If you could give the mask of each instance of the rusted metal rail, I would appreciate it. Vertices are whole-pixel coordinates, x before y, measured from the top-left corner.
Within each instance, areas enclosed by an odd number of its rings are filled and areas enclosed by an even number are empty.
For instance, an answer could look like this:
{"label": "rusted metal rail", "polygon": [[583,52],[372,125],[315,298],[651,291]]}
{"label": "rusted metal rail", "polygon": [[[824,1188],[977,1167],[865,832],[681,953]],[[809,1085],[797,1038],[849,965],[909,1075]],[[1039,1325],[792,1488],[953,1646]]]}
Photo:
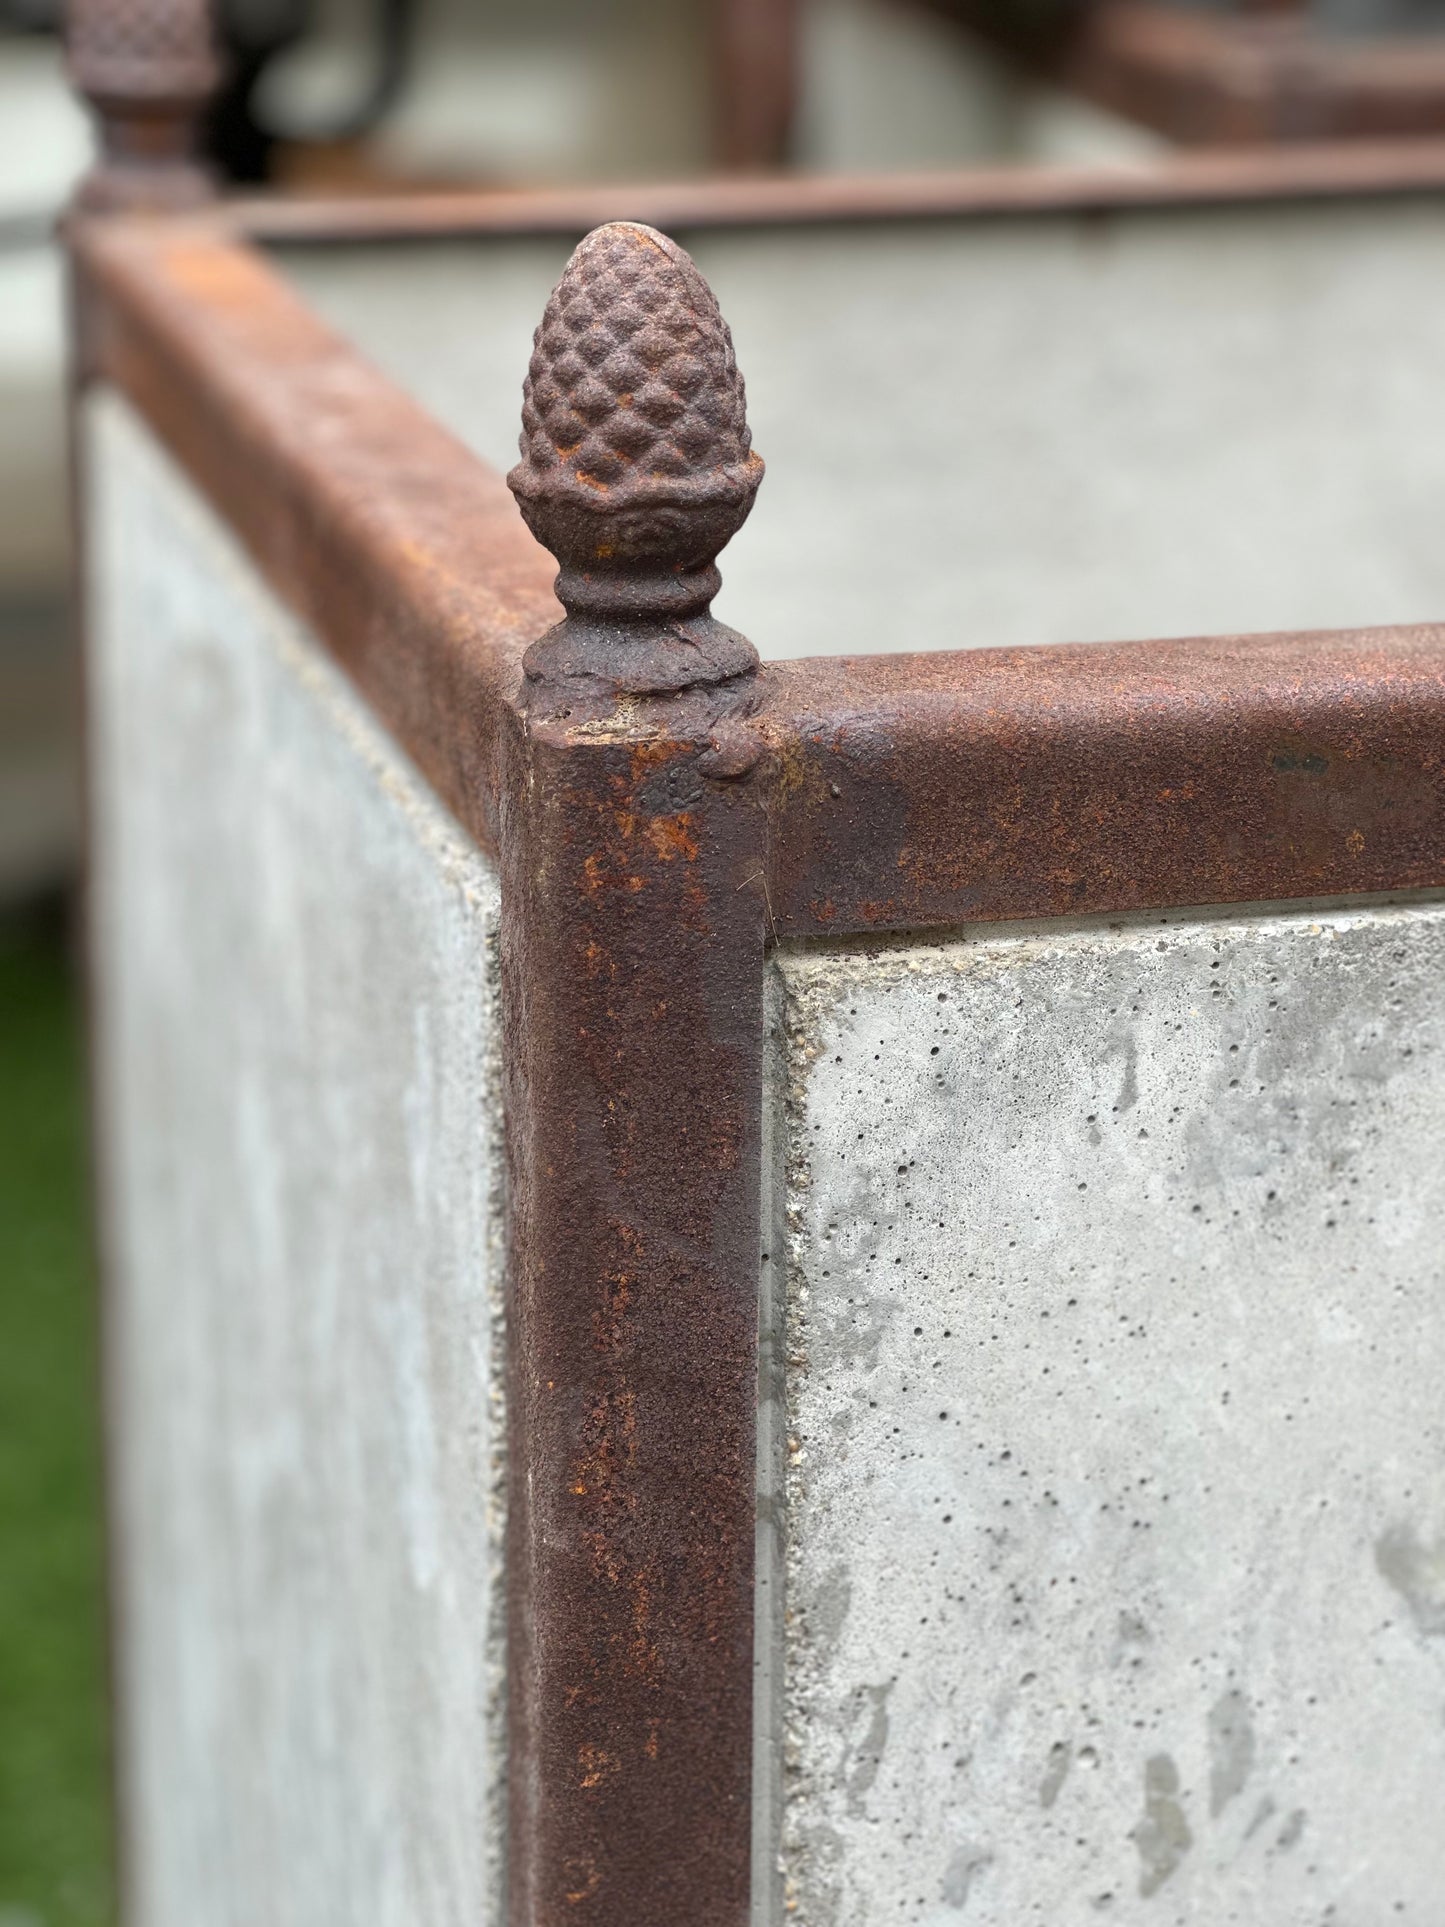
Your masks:
{"label": "rusted metal rail", "polygon": [[876,176],[754,176],[669,183],[643,182],[520,191],[454,192],[333,200],[241,199],[228,204],[233,233],[264,245],[341,245],[362,241],[422,242],[444,238],[555,234],[578,236],[611,219],[638,219],[671,231],[908,220],[915,221],[1161,209],[1437,195],[1445,185],[1445,139],[1412,139],[1184,151],[1146,166],[992,168]]}
{"label": "rusted metal rail", "polygon": [[723,169],[749,171],[779,167],[787,160],[798,102],[801,21],[799,0],[715,0],[713,33],[716,80],[716,156]]}
{"label": "rusted metal rail", "polygon": [[1305,9],[1237,14],[1155,4],[1153,0],[1106,0],[1088,10],[1080,31],[1061,64],[1061,80],[1094,99],[1184,143],[1250,143],[1435,135],[1445,126],[1445,45],[1430,37],[1396,38],[1330,36]]}
{"label": "rusted metal rail", "polygon": [[1030,72],[1187,145],[1237,145],[1431,136],[1445,128],[1445,46],[1437,36],[1333,34],[1307,7],[1288,0],[1228,8],[1163,4],[1156,0],[1089,0],[1089,4],[1045,8],[988,4],[986,0],[928,0],[935,10],[965,25]]}
{"label": "rusted metal rail", "polygon": [[[1445,631],[1401,630],[893,656],[765,665],[748,729],[764,751],[747,780],[771,788],[769,870],[772,912],[781,929],[853,929],[987,916],[1385,888],[1434,881],[1441,864],[1434,790]],[[497,478],[310,314],[263,258],[212,223],[92,223],[76,240],[99,368],[133,397],[245,540],[267,575],[324,635],[472,834],[496,851],[503,719],[521,699],[523,648],[556,621],[548,566]],[[1247,752],[1252,743],[1296,744],[1314,738],[1299,770]],[[944,851],[996,849],[970,877]],[[1339,745],[1323,781],[1314,754],[1325,741]],[[1075,786],[1071,810],[1055,810],[1064,782]]]}

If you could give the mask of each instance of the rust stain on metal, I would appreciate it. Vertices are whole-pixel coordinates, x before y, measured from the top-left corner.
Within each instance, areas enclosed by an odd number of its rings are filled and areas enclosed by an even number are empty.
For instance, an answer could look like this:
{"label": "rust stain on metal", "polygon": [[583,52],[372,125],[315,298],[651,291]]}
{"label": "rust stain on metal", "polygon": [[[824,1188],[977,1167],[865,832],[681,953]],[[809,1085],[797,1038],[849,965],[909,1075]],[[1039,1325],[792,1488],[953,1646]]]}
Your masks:
{"label": "rust stain on metal", "polygon": [[754,1436],[764,927],[757,899],[738,884],[762,873],[762,810],[739,776],[758,763],[758,745],[736,738],[757,699],[756,652],[710,616],[718,551],[748,512],[760,477],[727,328],[694,264],[663,236],[626,224],[593,234],[575,253],[542,319],[526,392],[521,462],[510,479],[529,524],[563,564],[557,585],[567,618],[528,650],[504,787],[526,812],[502,846],[511,1240],[511,1917],[516,1927],[548,1927],[568,1914],[605,1927],[744,1927],[750,1904]]}
{"label": "rust stain on metal", "polygon": [[236,532],[274,588],[323,637],[459,819],[484,848],[494,851],[500,831],[499,736],[520,678],[522,649],[557,616],[547,559],[521,525],[502,481],[314,317],[263,258],[214,220],[143,221],[115,217],[74,223],[71,238],[91,372],[118,384]]}
{"label": "rust stain on metal", "polygon": [[801,934],[1402,888],[1445,883],[1445,629],[1419,628],[811,662],[769,668],[764,719],[804,768],[770,791],[770,901],[780,929]]}
{"label": "rust stain on metal", "polygon": [[684,812],[674,818],[654,818],[649,823],[647,833],[655,853],[664,860],[670,861],[679,856],[689,861],[696,860],[699,850],[697,827],[689,812]]}
{"label": "rust stain on metal", "polygon": [[721,167],[737,170],[776,168],[784,163],[791,143],[799,89],[801,22],[800,0],[719,0],[712,9],[716,95],[716,147]]}
{"label": "rust stain on metal", "polygon": [[[707,737],[684,726],[663,748],[570,739],[563,724],[531,721],[511,734],[512,794],[530,799],[526,824],[503,845],[503,979],[511,1045],[507,1078],[512,1235],[512,1460],[509,1583],[513,1590],[511,1917],[518,1927],[544,1927],[567,1914],[612,1927],[687,1920],[701,1927],[741,1927],[748,1914],[756,1293],[763,930],[758,904],[736,881],[761,866],[762,816],[747,789],[699,775]],[[689,796],[686,809],[666,806],[670,788]]]}
{"label": "rust stain on metal", "polygon": [[638,219],[674,234],[724,227],[790,226],[920,219],[970,220],[1055,214],[1354,197],[1434,195],[1445,189],[1445,141],[1436,136],[1178,152],[1135,167],[1083,166],[1000,167],[890,175],[800,175],[403,196],[250,200],[227,204],[238,230],[258,241],[309,244],[550,234],[578,237],[601,222]]}
{"label": "rust stain on metal", "polygon": [[1353,36],[1333,31],[1310,8],[1279,0],[1237,10],[1178,7],[1151,0],[1100,0],[1081,8],[1001,9],[982,0],[931,0],[935,8],[959,18],[1035,72],[1183,143],[1265,145],[1309,141],[1344,145],[1354,139],[1438,135],[1445,106],[1445,54],[1425,36],[1400,33]]}

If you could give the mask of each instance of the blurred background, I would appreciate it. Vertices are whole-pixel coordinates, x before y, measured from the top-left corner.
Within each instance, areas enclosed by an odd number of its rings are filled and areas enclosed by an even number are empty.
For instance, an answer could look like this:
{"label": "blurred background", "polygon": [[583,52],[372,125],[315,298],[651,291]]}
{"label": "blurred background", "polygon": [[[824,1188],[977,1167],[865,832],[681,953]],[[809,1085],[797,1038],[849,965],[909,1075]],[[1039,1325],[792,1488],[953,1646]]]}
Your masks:
{"label": "blurred background", "polygon": [[[1445,0],[1259,0],[1191,6],[1157,0],[224,0],[219,21],[229,75],[207,133],[215,168],[234,188],[291,194],[378,194],[742,170],[873,171],[991,166],[1143,166],[1179,147],[1432,136],[1445,129]],[[0,0],[0,1927],[86,1927],[110,1919],[94,1271],[88,1242],[75,894],[79,862],[78,690],[68,584],[62,271],[53,225],[91,151],[91,128],[65,83],[57,0]]]}

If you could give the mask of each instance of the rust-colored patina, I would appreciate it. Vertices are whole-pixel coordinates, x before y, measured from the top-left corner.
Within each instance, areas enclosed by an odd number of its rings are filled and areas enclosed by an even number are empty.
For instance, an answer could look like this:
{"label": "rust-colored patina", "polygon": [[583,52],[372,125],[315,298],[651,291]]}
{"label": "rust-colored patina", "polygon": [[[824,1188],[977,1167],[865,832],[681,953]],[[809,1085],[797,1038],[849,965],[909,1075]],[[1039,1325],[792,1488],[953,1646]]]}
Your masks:
{"label": "rust-colored patina", "polygon": [[729,333],[708,287],[685,253],[651,229],[619,223],[581,243],[545,310],[526,386],[520,462],[509,479],[529,524],[558,557],[565,620],[531,647],[503,791],[517,812],[502,843],[502,937],[510,1218],[511,1919],[520,1927],[582,1919],[606,1927],[688,1919],[699,1927],[740,1927],[748,1916],[763,957],[763,816],[757,791],[737,779],[725,745],[756,703],[757,654],[706,612],[720,581],[713,559],[750,510],[760,477]]}
{"label": "rust-colored patina", "polygon": [[1089,9],[1057,69],[1065,83],[1179,141],[1252,143],[1437,134],[1445,123],[1445,50],[1428,35],[1383,37],[1329,33],[1308,8],[1238,13],[1172,6],[1153,0],[1105,0]]}
{"label": "rust-colored patina", "polygon": [[510,1918],[514,1926],[743,1927],[749,1916],[756,1371],[763,975],[763,815],[750,785],[708,774],[708,719],[673,698],[651,698],[613,719],[533,714],[510,734],[506,791],[514,813],[501,852],[509,1194]]}
{"label": "rust-colored patina", "polygon": [[[889,656],[767,665],[756,686],[756,717],[733,751],[768,795],[771,907],[779,929],[803,933],[1022,915],[1390,888],[1444,881],[1436,788],[1442,631],[1404,630]],[[77,238],[100,370],[128,392],[241,535],[270,579],[327,639],[452,808],[487,848],[496,849],[502,722],[521,695],[523,650],[556,621],[551,569],[495,476],[311,315],[262,258],[210,226],[112,221]],[[1274,767],[1272,756],[1311,735],[1308,768]],[[1324,827],[1341,822],[1347,795],[1356,817],[1333,842]]]}
{"label": "rust-colored patina", "polygon": [[1445,188],[1445,138],[1414,138],[1181,152],[1132,166],[999,167],[882,175],[766,176],[480,192],[455,191],[338,199],[246,199],[229,204],[230,219],[257,242],[323,244],[543,234],[581,235],[602,222],[636,219],[672,232],[714,228],[1017,216],[1316,200],[1437,195]]}
{"label": "rust-colored patina", "polygon": [[1087,5],[1000,5],[997,0],[926,0],[934,9],[962,22],[1037,75],[1184,143],[1260,144],[1437,135],[1445,124],[1445,51],[1429,34],[1343,32],[1298,0],[1262,0],[1232,8],[1171,5],[1167,0],[1093,0]]}
{"label": "rust-colored patina", "polygon": [[[558,620],[549,564],[496,477],[306,312],[271,268],[219,222],[82,221],[74,235],[94,373],[123,389],[245,543],[258,566],[331,648],[501,873],[511,1227],[511,1919],[514,1927],[745,1927],[749,1906],[753,1494],[763,975],[769,937],[882,933],[965,922],[1445,885],[1445,630],[1436,628],[939,654],[730,667],[685,644],[657,675],[659,625],[699,613],[667,608],[675,580],[710,569],[713,553],[675,539],[678,500],[629,484],[658,424],[614,444],[626,458],[601,478],[631,515],[623,593],[609,564],[605,508],[576,508],[568,410],[615,430],[640,389],[558,368],[578,336],[540,348],[519,484],[535,527],[561,551],[570,618],[596,625],[580,658],[566,643],[523,656]],[[713,389],[691,455],[671,481],[707,501],[709,468],[746,470],[750,451],[710,309],[666,244],[657,308],[704,330],[687,351]],[[593,244],[610,259],[651,243],[633,233]],[[618,295],[597,321],[612,353]]]}
{"label": "rust-colored patina", "polygon": [[73,241],[89,367],[125,391],[250,550],[274,587],[326,640],[455,814],[485,849],[495,850],[500,734],[525,647],[559,615],[547,558],[527,533],[501,481],[315,318],[262,258],[212,224],[110,219],[78,225]]}
{"label": "rust-colored patina", "polygon": [[777,752],[771,789],[770,903],[780,933],[811,935],[936,926],[970,921],[1388,890],[1445,883],[1445,627],[892,656],[780,665],[769,671],[763,729]]}

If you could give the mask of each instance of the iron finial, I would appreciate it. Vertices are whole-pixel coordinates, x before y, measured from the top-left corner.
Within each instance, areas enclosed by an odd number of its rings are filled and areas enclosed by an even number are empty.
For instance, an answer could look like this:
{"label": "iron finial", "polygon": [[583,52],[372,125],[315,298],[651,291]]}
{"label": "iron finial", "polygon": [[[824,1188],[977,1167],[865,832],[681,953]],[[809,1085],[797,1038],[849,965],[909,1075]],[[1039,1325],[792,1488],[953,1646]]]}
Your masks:
{"label": "iron finial", "polygon": [[530,530],[561,564],[555,587],[567,618],[528,649],[524,668],[533,682],[587,680],[614,693],[657,694],[726,681],[758,666],[753,645],[708,613],[722,581],[714,559],[747,518],[763,474],[763,461],[751,448],[744,393],[729,331],[712,292],[687,253],[664,235],[639,223],[615,222],[594,230],[579,244],[546,305],[524,389],[522,459],[507,478]]}
{"label": "iron finial", "polygon": [[69,0],[66,34],[70,77],[96,113],[101,135],[101,157],[79,190],[78,203],[87,209],[136,208],[174,209],[204,201],[213,192],[210,177],[196,157],[198,127],[220,75],[209,0]]}

